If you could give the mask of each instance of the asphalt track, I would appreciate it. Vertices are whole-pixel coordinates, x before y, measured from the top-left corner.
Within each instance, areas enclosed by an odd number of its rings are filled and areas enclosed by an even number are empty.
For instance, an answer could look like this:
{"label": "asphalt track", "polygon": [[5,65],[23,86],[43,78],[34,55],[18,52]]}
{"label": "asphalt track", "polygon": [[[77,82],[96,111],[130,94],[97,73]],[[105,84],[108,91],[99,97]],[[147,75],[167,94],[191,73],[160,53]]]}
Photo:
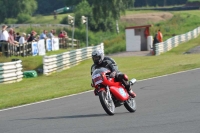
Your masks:
{"label": "asphalt track", "polygon": [[200,69],[199,69],[173,74],[137,82],[134,87],[134,90],[137,94],[136,100],[137,102],[137,111],[134,113],[129,113],[123,106],[116,108],[116,112],[114,116],[108,116],[104,111],[100,104],[98,97],[94,96],[93,92],[89,92],[54,100],[39,103],[7,110],[0,110],[0,133],[200,133]]}

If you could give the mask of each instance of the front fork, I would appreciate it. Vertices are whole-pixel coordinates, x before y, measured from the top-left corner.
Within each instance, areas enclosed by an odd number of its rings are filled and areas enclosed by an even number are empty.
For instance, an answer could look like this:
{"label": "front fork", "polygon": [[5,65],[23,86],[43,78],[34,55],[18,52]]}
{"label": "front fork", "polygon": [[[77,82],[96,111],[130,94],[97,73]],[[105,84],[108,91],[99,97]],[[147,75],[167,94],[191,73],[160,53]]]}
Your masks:
{"label": "front fork", "polygon": [[107,93],[106,97],[110,103],[112,101],[111,92],[110,94],[110,89],[107,85],[106,88]]}

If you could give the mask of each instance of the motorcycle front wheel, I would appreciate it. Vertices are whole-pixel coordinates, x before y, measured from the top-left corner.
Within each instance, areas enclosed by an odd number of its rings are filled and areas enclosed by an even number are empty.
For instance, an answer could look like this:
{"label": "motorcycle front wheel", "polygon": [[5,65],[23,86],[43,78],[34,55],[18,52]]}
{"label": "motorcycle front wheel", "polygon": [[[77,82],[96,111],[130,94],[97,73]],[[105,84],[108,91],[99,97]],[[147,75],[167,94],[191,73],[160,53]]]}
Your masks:
{"label": "motorcycle front wheel", "polygon": [[135,112],[136,110],[136,103],[135,98],[130,98],[126,101],[125,101],[124,105],[126,109],[130,112]]}
{"label": "motorcycle front wheel", "polygon": [[106,91],[103,91],[99,92],[99,99],[102,106],[105,111],[108,115],[114,115],[115,110],[115,106],[113,101],[110,97],[110,100],[107,95]]}

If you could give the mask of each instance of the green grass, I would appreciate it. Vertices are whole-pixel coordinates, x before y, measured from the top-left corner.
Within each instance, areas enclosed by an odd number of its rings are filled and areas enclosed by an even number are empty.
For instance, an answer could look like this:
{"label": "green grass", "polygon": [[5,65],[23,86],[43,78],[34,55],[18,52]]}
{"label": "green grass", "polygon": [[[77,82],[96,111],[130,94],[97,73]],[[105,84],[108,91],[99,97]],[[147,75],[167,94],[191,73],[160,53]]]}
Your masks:
{"label": "green grass", "polygon": [[62,19],[68,15],[71,15],[69,13],[67,14],[61,14],[57,15],[57,19],[54,19],[54,16],[52,15],[45,16],[37,15],[31,18],[32,19],[27,22],[27,23],[42,24],[59,24]]}
{"label": "green grass", "polygon": [[[90,67],[92,63],[91,58],[82,62],[78,65],[69,69],[59,72],[53,74],[49,76],[42,75],[36,78],[32,78],[24,79],[21,82],[9,84],[0,84],[0,109],[26,104],[43,100],[64,96],[76,93],[91,90],[93,89],[90,86],[91,81],[90,72]],[[114,58],[118,64],[120,71],[127,74],[131,78],[135,78],[138,80],[154,77],[177,72],[196,68],[200,68],[200,54],[194,54],[184,55],[185,50],[189,49],[200,44],[200,36],[192,41],[182,44],[178,47],[173,49],[173,50],[159,56],[152,56],[138,57],[134,56],[130,57],[114,57]]]}
{"label": "green grass", "polygon": [[[78,65],[69,69],[59,72],[53,74],[49,76],[40,75],[40,76],[36,78],[32,78],[24,79],[20,82],[9,84],[0,84],[0,109],[26,104],[39,101],[68,95],[93,89],[90,85],[91,80],[90,73],[90,67],[92,63],[91,59],[82,62]],[[114,58],[119,66],[120,71],[127,74],[131,78],[135,78],[139,80],[172,73],[196,68],[200,68],[200,54],[192,54],[184,55],[183,53],[196,46],[200,45],[200,37],[182,44],[168,52],[165,53],[159,56],[152,56],[138,57],[134,56],[130,57],[114,57]],[[159,25],[155,25],[154,28],[162,27],[164,29],[168,29],[162,34],[182,34],[194,29],[199,25],[198,21],[200,17],[199,11],[182,11],[173,13],[177,16],[170,21],[161,23]],[[102,34],[98,33],[98,37],[105,41],[105,50],[108,53],[112,53],[118,51],[125,51],[125,44],[124,33],[120,33],[120,35],[112,35],[112,37],[108,36],[111,35],[106,33]],[[18,58],[22,60],[23,70],[30,70],[40,68],[42,67],[42,56],[32,56],[28,57],[17,57],[5,58],[1,57],[0,62],[10,62],[12,58]],[[58,54],[68,50],[60,50],[58,51],[48,52],[47,55]],[[49,15],[49,18],[43,18],[49,21],[54,17]],[[42,22],[42,16],[41,20],[38,20],[38,24]],[[183,23],[179,20],[184,20],[184,23]],[[170,29],[165,28],[170,26]],[[61,15],[62,17],[65,15]],[[189,19],[187,19],[189,15]]]}
{"label": "green grass", "polygon": [[200,2],[200,0],[188,0],[188,2]]}

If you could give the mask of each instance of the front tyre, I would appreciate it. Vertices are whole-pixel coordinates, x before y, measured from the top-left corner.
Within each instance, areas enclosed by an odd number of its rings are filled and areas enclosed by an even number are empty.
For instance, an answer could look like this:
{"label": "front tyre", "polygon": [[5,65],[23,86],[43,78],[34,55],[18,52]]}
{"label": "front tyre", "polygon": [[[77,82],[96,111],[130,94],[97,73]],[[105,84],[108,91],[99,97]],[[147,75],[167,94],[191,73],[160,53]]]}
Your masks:
{"label": "front tyre", "polygon": [[110,101],[107,95],[106,91],[102,91],[100,92],[99,93],[99,99],[103,108],[104,108],[105,112],[109,115],[114,115],[115,110],[115,106],[113,100],[111,99]]}
{"label": "front tyre", "polygon": [[136,103],[135,98],[131,98],[131,97],[126,101],[125,101],[124,105],[126,109],[130,112],[135,112],[136,110]]}

